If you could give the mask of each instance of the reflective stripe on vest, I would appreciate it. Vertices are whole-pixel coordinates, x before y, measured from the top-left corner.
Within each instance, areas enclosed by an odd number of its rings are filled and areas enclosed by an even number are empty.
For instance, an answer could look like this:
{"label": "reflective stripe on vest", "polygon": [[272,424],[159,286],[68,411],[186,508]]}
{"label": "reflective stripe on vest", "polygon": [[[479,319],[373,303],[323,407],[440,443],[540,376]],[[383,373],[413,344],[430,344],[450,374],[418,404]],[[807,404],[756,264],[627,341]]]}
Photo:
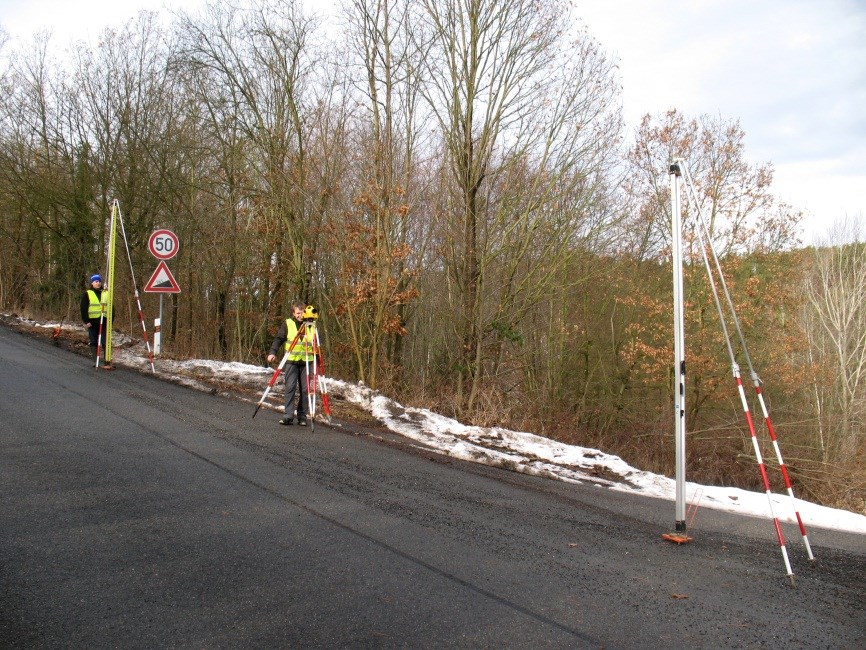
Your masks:
{"label": "reflective stripe on vest", "polygon": [[94,290],[91,289],[87,291],[89,299],[88,318],[91,319],[97,319],[101,317],[103,312],[101,299]]}
{"label": "reflective stripe on vest", "polygon": [[[289,361],[309,361],[313,359],[314,341],[314,329],[311,327],[306,327],[304,335],[296,343],[289,356]],[[285,351],[288,352],[291,345],[298,333],[298,328],[296,322],[291,318],[286,318],[287,337],[285,343]]]}

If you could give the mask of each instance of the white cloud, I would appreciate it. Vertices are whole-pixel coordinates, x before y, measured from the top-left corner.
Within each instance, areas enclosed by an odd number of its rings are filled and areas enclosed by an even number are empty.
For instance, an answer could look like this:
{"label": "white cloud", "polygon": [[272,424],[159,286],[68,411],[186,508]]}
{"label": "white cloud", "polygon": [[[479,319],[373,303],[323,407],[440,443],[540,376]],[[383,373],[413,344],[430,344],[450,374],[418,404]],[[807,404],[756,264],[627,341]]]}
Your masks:
{"label": "white cloud", "polygon": [[820,231],[824,224],[846,214],[863,214],[866,203],[866,79],[866,4],[849,0],[835,0],[820,3],[803,0],[706,0],[699,2],[581,0],[575,10],[605,49],[619,57],[624,89],[623,99],[626,122],[633,129],[643,114],[657,114],[673,107],[690,116],[709,115],[738,120],[746,133],[747,154],[754,163],[772,162],[777,170],[776,189],[781,198],[813,214],[806,223],[807,233]]}
{"label": "white cloud", "polygon": [[49,30],[58,44],[65,44],[74,40],[92,41],[107,27],[119,27],[143,10],[167,14],[166,7],[174,10],[191,8],[204,5],[204,0],[84,0],[73,2],[66,0],[0,0],[0,25],[14,38],[25,41],[38,32]]}

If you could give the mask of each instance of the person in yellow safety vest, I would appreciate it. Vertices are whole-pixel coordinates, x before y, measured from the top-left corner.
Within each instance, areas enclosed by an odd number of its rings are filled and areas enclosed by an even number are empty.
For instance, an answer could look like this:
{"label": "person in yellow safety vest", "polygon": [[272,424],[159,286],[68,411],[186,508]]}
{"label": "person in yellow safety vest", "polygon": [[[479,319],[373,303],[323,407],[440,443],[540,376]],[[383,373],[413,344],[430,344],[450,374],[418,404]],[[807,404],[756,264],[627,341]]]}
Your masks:
{"label": "person in yellow safety vest", "polygon": [[103,315],[103,303],[104,291],[102,278],[99,274],[95,274],[90,277],[90,285],[92,286],[83,293],[80,304],[81,318],[88,333],[91,356],[95,361],[98,350],[98,341],[100,330],[100,320]]}
{"label": "person in yellow safety vest", "polygon": [[[308,361],[312,361],[314,354],[312,335],[315,330],[307,329],[292,349],[284,368],[285,378],[285,415],[279,422],[283,425],[292,425],[295,411],[297,411],[297,424],[304,427],[307,423],[307,385],[306,366]],[[285,354],[304,324],[303,318],[305,305],[296,301],[292,305],[292,317],[286,319],[278,331],[266,359],[270,363],[276,359],[278,353]],[[295,405],[295,394],[298,394],[297,409]]]}

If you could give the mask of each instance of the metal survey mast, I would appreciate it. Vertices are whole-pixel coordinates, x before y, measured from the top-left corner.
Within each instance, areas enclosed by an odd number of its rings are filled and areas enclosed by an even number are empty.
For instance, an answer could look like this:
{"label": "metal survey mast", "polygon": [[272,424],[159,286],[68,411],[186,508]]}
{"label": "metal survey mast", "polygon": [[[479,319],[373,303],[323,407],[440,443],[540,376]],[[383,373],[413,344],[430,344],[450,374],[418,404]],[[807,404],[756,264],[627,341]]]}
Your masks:
{"label": "metal survey mast", "polygon": [[686,534],[685,445],[686,420],[685,399],[686,364],[685,354],[683,300],[682,235],[682,222],[679,187],[682,177],[680,161],[673,161],[669,167],[671,190],[672,214],[673,316],[674,342],[674,401],[675,461],[675,530],[679,533]]}
{"label": "metal survey mast", "polygon": [[[691,207],[697,239],[731,364],[732,373],[748,428],[755,456],[768,500],[769,513],[773,521],[788,577],[794,586],[794,578],[780,523],[775,511],[774,501],[766,467],[762,456],[755,425],[745,392],[728,324],[729,321],[737,335],[740,351],[747,363],[768,435],[771,441],[810,562],[815,560],[797,504],[771,419],[763,397],[760,380],[753,364],[737,313],[712,241],[711,233],[702,214],[701,204],[687,165],[683,159],[674,159],[669,166],[671,199],[675,380],[674,391],[676,454],[676,506],[675,521],[676,533],[665,537],[678,542],[688,541],[686,515],[685,447],[686,441],[685,385],[686,372],[684,332],[682,222],[680,195],[681,187],[685,192],[687,204]],[[724,296],[727,312],[723,307],[720,293]]]}

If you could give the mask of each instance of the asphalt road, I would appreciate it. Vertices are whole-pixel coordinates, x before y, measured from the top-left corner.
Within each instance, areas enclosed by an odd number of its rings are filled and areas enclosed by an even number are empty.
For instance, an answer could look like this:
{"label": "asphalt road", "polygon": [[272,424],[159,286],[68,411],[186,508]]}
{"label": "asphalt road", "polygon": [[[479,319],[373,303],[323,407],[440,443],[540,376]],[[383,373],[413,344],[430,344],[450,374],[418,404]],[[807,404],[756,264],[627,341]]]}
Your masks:
{"label": "asphalt road", "polygon": [[279,427],[272,412],[251,419],[251,404],[182,387],[133,370],[98,371],[84,358],[0,326],[0,647],[212,648],[217,647],[478,647],[733,648],[777,646],[804,648],[866,648],[866,536],[814,529],[808,531],[818,562],[810,565],[795,530],[787,531],[797,587],[790,587],[770,522],[701,509],[688,545],[677,546],[660,538],[673,525],[673,504],[458,462],[391,439],[379,440],[347,422],[339,429]]}

